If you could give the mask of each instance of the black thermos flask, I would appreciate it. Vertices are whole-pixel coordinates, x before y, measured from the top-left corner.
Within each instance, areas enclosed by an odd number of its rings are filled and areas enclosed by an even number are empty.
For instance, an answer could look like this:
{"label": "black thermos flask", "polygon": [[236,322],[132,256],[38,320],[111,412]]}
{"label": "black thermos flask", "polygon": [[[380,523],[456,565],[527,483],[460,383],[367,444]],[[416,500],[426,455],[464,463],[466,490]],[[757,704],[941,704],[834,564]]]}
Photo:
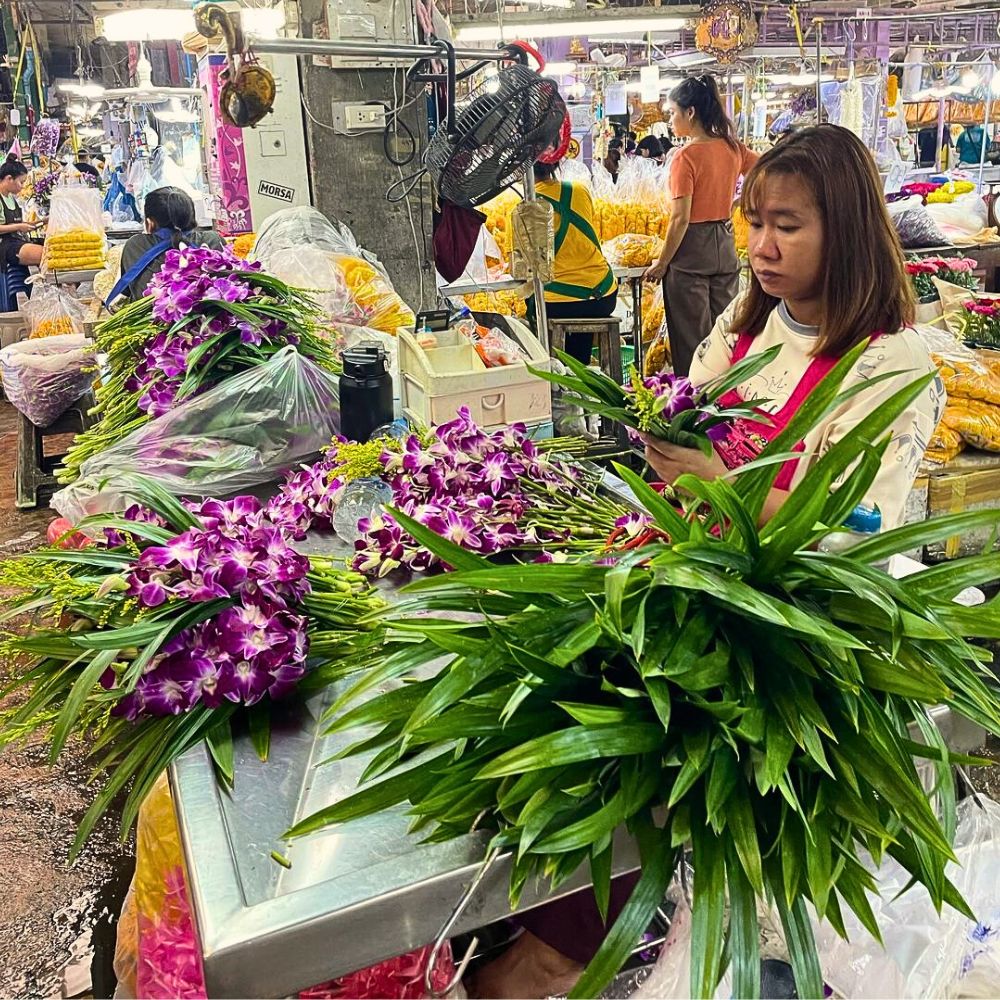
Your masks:
{"label": "black thermos flask", "polygon": [[385,351],[377,342],[367,341],[342,353],[343,371],[339,380],[341,416],[341,434],[349,440],[365,443],[375,429],[393,421],[393,397],[391,377],[388,370],[388,359]]}

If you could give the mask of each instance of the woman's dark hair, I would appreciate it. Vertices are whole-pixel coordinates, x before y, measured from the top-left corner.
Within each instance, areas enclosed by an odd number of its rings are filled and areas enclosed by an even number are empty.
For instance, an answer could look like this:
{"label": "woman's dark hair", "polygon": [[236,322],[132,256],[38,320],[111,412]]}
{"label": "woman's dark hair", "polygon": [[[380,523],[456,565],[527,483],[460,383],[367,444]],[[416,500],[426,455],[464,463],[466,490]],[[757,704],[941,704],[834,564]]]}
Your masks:
{"label": "woman's dark hair", "polygon": [[648,135],[637,143],[637,150],[640,154],[644,150],[648,150],[648,157],[654,159],[663,154],[664,151],[660,141],[656,136]]}
{"label": "woman's dark hair", "polygon": [[197,227],[194,203],[187,193],[177,187],[167,186],[152,190],[145,198],[144,207],[145,218],[155,223],[158,229],[169,229],[173,231],[172,241],[175,248],[179,246],[185,236]]}
{"label": "woman's dark hair", "polygon": [[[914,322],[915,302],[899,238],[886,209],[880,177],[869,149],[848,129],[825,123],[794,132],[763,155],[745,178],[740,207],[752,227],[759,218],[758,210],[769,180],[774,177],[795,177],[810,191],[825,227],[820,243],[825,249],[820,330],[814,354],[839,357],[873,333],[892,334]],[[755,336],[761,333],[778,300],[765,292],[751,269],[749,287],[734,315],[733,329]]]}
{"label": "woman's dark hair", "polygon": [[12,154],[10,154],[0,167],[0,181],[10,178],[16,178],[26,175],[28,171],[24,164],[15,158],[11,158]]}
{"label": "woman's dark hair", "polygon": [[558,170],[560,164],[558,162],[554,163],[545,163],[541,161],[535,161],[533,169],[534,177],[536,181],[546,181],[554,178]]}
{"label": "woman's dark hair", "polygon": [[669,99],[683,110],[694,109],[696,117],[709,136],[725,140],[735,148],[737,144],[735,129],[724,108],[716,80],[711,75],[705,74],[700,76],[688,77],[670,92]]}

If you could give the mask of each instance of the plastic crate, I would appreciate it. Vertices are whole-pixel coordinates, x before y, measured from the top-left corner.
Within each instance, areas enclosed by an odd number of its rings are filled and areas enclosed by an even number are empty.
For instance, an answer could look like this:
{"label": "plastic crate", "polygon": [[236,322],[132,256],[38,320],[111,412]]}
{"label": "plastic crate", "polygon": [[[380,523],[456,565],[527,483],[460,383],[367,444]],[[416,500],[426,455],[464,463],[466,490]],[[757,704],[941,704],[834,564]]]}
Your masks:
{"label": "plastic crate", "polygon": [[[436,347],[424,348],[418,344],[411,327],[398,329],[399,362],[402,412],[406,418],[427,424],[436,424],[452,419],[460,407],[467,406],[474,421],[484,427],[495,427],[517,422],[537,425],[552,420],[550,384],[530,373],[525,362],[494,368],[487,368],[472,345],[457,329],[436,333]],[[506,316],[506,330],[526,352],[533,367],[548,370],[550,359],[535,336],[523,324]]]}

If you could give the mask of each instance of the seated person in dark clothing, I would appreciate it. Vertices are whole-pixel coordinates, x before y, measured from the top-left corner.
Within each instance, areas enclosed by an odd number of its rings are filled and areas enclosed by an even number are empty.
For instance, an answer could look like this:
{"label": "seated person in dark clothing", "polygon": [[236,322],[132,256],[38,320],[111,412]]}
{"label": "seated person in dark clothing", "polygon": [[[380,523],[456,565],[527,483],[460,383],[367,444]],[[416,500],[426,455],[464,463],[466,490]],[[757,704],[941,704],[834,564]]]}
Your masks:
{"label": "seated person in dark clothing", "polygon": [[[222,249],[225,243],[215,231],[204,231],[197,228],[194,203],[187,193],[177,187],[162,187],[152,191],[146,196],[144,210],[146,232],[131,237],[124,246],[121,261],[122,278],[109,298],[109,302],[122,293],[134,300],[142,297],[151,279],[162,267],[164,254],[169,250],[179,248],[182,244],[190,246],[205,246],[215,249]],[[143,266],[139,267],[144,258],[148,258]],[[126,278],[125,287],[119,287]],[[137,273],[128,276],[138,268]]]}
{"label": "seated person in dark clothing", "polygon": [[90,155],[87,151],[81,150],[78,153],[78,158],[73,167],[79,172],[91,176],[98,181],[100,180],[100,173],[90,161]]}

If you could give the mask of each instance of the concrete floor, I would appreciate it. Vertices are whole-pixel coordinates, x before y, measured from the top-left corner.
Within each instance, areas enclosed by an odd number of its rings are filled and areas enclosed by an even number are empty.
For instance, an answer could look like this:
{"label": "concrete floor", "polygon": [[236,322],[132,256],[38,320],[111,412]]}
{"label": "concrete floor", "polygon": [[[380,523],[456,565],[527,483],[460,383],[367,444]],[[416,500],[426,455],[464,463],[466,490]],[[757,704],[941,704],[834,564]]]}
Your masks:
{"label": "concrete floor", "polygon": [[[10,748],[0,755],[0,867],[2,871],[3,911],[0,920],[0,997],[35,998],[86,993],[98,997],[111,995],[115,986],[110,971],[114,942],[114,924],[132,873],[132,846],[118,843],[116,821],[107,822],[95,835],[79,860],[71,868],[66,861],[77,823],[92,798],[86,784],[88,769],[84,748],[79,743],[69,746],[56,766],[49,766],[44,749],[38,745]],[[55,514],[46,506],[26,513],[14,510],[13,471],[16,452],[16,412],[4,401],[0,405],[0,559],[44,544],[46,526]],[[0,661],[0,688],[15,674],[20,664]],[[0,710],[11,706],[17,694],[0,701]]]}

